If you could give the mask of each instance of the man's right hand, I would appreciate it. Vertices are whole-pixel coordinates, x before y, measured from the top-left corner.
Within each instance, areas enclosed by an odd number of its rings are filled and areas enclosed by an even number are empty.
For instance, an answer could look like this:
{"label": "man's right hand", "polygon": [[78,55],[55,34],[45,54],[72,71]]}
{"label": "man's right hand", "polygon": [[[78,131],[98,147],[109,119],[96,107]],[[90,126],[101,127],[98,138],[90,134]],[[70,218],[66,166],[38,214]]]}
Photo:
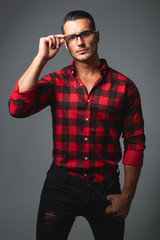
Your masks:
{"label": "man's right hand", "polygon": [[44,37],[40,38],[39,45],[39,50],[37,55],[34,59],[29,67],[20,78],[18,82],[19,89],[19,93],[20,92],[26,91],[36,86],[38,79],[43,68],[47,62],[47,61],[51,59],[56,55],[59,50],[61,46],[64,42],[65,40],[63,39],[64,35],[60,34],[58,35],[51,35],[47,37]]}
{"label": "man's right hand", "polygon": [[39,43],[39,50],[37,56],[41,58],[42,59],[47,62],[47,61],[51,59],[56,55],[59,50],[61,46],[65,41],[64,38],[63,40],[64,35],[60,34],[56,35],[52,35],[45,37],[40,38]]}

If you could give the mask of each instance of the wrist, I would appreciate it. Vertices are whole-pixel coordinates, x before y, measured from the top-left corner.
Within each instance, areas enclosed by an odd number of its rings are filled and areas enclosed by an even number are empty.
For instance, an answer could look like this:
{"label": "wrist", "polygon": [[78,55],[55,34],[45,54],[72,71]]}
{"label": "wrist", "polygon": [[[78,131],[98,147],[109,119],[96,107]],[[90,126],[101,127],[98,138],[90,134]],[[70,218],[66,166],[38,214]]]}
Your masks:
{"label": "wrist", "polygon": [[127,200],[127,201],[132,202],[132,201],[134,197],[134,192],[127,190],[123,189],[121,193],[122,197]]}
{"label": "wrist", "polygon": [[40,65],[43,67],[48,61],[48,58],[43,56],[42,56],[38,53],[35,58],[35,61]]}

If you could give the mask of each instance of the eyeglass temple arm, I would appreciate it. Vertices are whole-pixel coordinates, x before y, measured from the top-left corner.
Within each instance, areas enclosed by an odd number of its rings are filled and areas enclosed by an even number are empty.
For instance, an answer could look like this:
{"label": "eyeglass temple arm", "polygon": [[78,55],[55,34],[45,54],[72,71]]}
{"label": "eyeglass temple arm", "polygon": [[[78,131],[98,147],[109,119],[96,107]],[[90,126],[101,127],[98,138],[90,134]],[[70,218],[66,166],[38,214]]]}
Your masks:
{"label": "eyeglass temple arm", "polygon": [[57,39],[60,39],[58,40],[64,39],[65,41],[66,37],[61,37]]}

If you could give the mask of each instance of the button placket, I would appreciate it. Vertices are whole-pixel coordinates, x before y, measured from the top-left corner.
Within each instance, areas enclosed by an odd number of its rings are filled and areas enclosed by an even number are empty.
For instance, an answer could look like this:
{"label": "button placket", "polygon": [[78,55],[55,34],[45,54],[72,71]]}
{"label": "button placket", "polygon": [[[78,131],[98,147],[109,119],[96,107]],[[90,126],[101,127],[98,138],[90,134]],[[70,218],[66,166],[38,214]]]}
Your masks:
{"label": "button placket", "polygon": [[83,132],[84,136],[83,134],[84,138],[84,142],[83,146],[84,160],[83,165],[85,170],[89,169],[89,127],[90,111],[90,104],[87,103],[89,103],[88,100],[90,99],[86,100],[86,109],[84,117],[84,134]]}
{"label": "button placket", "polygon": [[83,175],[86,179],[88,175],[86,173]]}

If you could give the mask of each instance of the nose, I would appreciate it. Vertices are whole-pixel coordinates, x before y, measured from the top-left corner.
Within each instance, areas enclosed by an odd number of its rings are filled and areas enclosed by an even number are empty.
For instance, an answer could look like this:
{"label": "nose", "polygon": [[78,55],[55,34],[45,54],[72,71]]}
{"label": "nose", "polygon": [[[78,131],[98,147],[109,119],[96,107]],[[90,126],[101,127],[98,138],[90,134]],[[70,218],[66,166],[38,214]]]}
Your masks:
{"label": "nose", "polygon": [[82,37],[80,36],[78,36],[77,39],[77,45],[84,45],[84,41]]}

